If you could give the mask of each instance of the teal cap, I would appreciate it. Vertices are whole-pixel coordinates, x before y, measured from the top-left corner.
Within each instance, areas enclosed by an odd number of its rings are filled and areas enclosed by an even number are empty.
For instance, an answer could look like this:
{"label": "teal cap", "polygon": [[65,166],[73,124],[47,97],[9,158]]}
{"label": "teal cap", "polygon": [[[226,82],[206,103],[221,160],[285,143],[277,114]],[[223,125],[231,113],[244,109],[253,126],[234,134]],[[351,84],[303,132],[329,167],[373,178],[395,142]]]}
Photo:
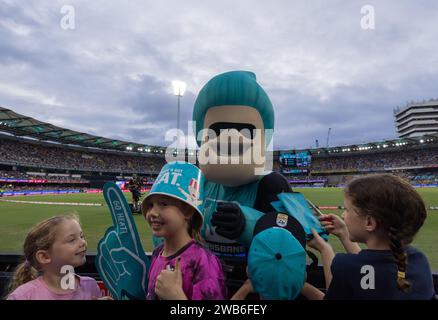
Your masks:
{"label": "teal cap", "polygon": [[305,281],[306,273],[306,254],[305,250],[297,239],[286,229],[276,227],[272,227],[261,232],[256,235],[253,240],[248,255],[248,270],[251,281],[255,291],[259,293],[262,298],[268,300],[286,300],[295,299],[300,293]]}

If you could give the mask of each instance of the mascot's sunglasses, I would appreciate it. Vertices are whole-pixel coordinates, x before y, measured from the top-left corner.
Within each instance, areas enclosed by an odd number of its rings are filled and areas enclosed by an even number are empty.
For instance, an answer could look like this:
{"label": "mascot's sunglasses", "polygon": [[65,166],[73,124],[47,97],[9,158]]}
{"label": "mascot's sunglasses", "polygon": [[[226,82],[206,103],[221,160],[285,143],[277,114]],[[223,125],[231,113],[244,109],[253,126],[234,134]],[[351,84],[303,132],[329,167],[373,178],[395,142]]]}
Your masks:
{"label": "mascot's sunglasses", "polygon": [[254,125],[246,123],[221,122],[217,122],[210,125],[209,129],[213,130],[215,133],[218,138],[223,131],[227,131],[233,129],[237,130],[241,135],[248,139],[254,140],[255,132],[256,127]]}

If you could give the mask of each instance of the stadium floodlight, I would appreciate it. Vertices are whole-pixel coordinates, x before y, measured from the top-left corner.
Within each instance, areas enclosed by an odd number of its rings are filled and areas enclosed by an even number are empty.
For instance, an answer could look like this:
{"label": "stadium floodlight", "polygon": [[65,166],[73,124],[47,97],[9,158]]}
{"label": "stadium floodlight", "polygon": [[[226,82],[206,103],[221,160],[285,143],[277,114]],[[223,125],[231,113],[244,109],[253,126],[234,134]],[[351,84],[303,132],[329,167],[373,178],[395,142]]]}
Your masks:
{"label": "stadium floodlight", "polygon": [[186,83],[182,81],[177,80],[173,80],[172,83],[174,95],[181,97],[184,95],[186,88]]}

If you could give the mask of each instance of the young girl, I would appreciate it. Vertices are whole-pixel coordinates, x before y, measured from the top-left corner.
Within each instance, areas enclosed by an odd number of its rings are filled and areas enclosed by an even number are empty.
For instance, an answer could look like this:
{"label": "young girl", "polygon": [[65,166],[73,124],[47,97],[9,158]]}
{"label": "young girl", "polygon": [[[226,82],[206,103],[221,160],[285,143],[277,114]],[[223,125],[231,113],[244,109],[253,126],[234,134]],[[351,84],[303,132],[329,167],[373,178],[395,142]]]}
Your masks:
{"label": "young girl", "polygon": [[[339,237],[348,253],[334,255],[330,245],[314,232],[314,238],[307,244],[321,252],[323,259],[327,285],[327,290],[324,299],[432,299],[434,295],[433,282],[430,267],[426,258],[420,251],[409,245],[425,221],[427,213],[423,200],[409,183],[396,176],[387,174],[364,176],[352,181],[346,188],[344,198],[345,211],[343,215],[344,222],[335,215],[324,215],[319,218],[327,230]],[[307,284],[302,293],[309,298],[322,298],[323,294]],[[362,250],[356,243],[362,243],[366,245],[367,249]]]}
{"label": "young girl", "polygon": [[[159,184],[163,183],[172,189],[171,180],[164,181],[162,174],[172,169],[172,164],[168,164],[162,170],[148,196],[142,203],[142,212],[150,226],[154,236],[163,238],[164,242],[153,251],[148,277],[148,288],[147,299],[152,300],[156,299],[177,300],[216,300],[222,300],[226,298],[226,291],[223,272],[219,261],[215,255],[202,246],[200,231],[203,221],[202,216],[196,207],[196,201],[186,202],[170,193],[157,192],[160,188]],[[191,189],[192,200],[196,199],[196,187],[201,185],[202,181],[193,182],[192,178]],[[175,182],[175,186],[180,183]]]}
{"label": "young girl", "polygon": [[99,298],[101,294],[96,281],[91,278],[74,275],[75,282],[74,287],[70,285],[67,278],[63,278],[67,272],[61,273],[64,266],[78,267],[85,263],[87,246],[78,218],[72,214],[67,216],[57,216],[44,220],[32,228],[26,237],[24,245],[24,252],[25,262],[21,263],[16,269],[9,287],[10,291],[7,299],[12,300],[82,300]]}

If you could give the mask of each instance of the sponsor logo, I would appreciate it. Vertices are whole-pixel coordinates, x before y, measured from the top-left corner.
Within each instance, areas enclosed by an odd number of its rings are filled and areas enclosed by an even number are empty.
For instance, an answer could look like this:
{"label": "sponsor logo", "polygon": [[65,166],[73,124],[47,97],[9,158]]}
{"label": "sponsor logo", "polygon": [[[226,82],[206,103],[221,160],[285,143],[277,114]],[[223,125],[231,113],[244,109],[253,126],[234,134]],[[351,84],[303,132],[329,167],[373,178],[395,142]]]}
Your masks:
{"label": "sponsor logo", "polygon": [[288,215],[286,214],[279,213],[278,215],[277,213],[276,224],[280,227],[285,227],[287,225],[288,219]]}

